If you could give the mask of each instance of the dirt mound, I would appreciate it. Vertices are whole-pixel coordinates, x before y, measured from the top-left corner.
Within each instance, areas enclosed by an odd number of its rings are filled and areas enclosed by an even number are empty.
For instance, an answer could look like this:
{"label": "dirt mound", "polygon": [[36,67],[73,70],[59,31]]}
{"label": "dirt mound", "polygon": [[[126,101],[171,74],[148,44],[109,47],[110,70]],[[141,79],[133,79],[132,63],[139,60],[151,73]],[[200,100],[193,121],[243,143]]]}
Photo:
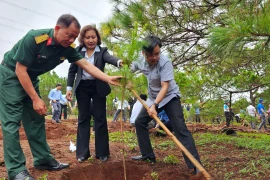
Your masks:
{"label": "dirt mound", "polygon": [[[92,164],[82,168],[72,170],[68,172],[63,173],[63,174],[60,179],[61,180],[72,180],[76,179],[83,180],[106,180],[110,179],[113,180],[117,180],[124,179],[124,177],[123,162],[114,162],[110,163],[106,163]],[[152,169],[148,166],[143,164],[139,164],[132,162],[126,162],[126,175],[127,179],[132,180],[144,179],[145,180],[151,180],[151,175]]]}

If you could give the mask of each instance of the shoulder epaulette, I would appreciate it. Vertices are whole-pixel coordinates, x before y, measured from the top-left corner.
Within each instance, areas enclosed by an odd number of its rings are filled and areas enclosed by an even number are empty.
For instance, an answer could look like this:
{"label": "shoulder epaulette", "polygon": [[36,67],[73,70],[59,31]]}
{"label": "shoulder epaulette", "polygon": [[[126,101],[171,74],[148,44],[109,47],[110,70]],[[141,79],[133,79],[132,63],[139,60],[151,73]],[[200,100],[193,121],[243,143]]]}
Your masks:
{"label": "shoulder epaulette", "polygon": [[50,35],[44,34],[43,35],[37,36],[35,38],[36,44],[42,43],[43,42],[47,40],[48,40],[49,36]]}
{"label": "shoulder epaulette", "polygon": [[74,44],[73,42],[70,46],[70,47],[75,48],[76,46],[75,42]]}

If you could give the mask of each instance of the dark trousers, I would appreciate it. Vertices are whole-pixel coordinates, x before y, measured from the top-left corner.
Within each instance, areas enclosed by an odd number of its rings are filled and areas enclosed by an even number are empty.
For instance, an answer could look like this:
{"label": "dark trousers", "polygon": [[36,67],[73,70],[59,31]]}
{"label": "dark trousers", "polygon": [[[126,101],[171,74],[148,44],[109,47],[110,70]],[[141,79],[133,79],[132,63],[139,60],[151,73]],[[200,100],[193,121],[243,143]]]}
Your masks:
{"label": "dark trousers", "polygon": [[122,117],[124,122],[126,122],[127,118],[126,117],[126,110],[124,110],[118,109],[115,113],[114,115],[113,122],[116,122],[117,120],[118,115],[122,112]]}
{"label": "dark trousers", "polygon": [[[172,132],[173,132],[173,129],[170,121],[165,122],[167,121],[162,121],[163,123],[167,128],[169,130]],[[163,130],[163,129],[160,125],[159,129]]]}
{"label": "dark trousers", "polygon": [[200,114],[196,114],[196,120],[195,118],[196,122],[200,123],[201,122],[200,119]]}
{"label": "dark trousers", "polygon": [[61,104],[61,111],[59,119],[61,119],[62,115],[63,112],[64,114],[64,119],[67,119],[67,105],[65,105]]}
{"label": "dark trousers", "polygon": [[[174,98],[164,106],[162,108],[158,109],[158,113],[164,109],[169,118],[174,132],[176,137],[195,158],[200,163],[200,159],[197,150],[195,146],[194,140],[184,121],[183,111],[181,106],[180,99],[178,98]],[[141,154],[143,155],[147,155],[148,154],[153,153],[153,151],[150,140],[149,134],[147,129],[147,125],[152,119],[148,114],[148,113],[145,108],[142,108],[142,109],[135,122],[136,131],[139,145]],[[183,154],[185,161],[187,165],[190,169],[195,167],[187,157]]]}
{"label": "dark trousers", "polygon": [[59,101],[55,101],[57,102],[52,102],[53,110],[54,108],[52,119],[58,122],[61,116],[61,105]]}
{"label": "dark trousers", "polygon": [[260,114],[260,118],[261,122],[258,127],[258,131],[259,130],[263,127],[261,126],[264,126],[264,129],[267,130],[266,122],[266,118],[264,114]]}
{"label": "dark trousers", "polygon": [[94,108],[95,110],[93,115],[94,119],[95,129],[95,143],[96,157],[109,156],[109,140],[107,123],[106,114],[106,97],[102,97],[97,93],[96,88],[96,80],[82,80],[79,85],[76,91],[76,96],[78,104],[78,108],[79,114],[78,118],[77,141],[76,158],[85,157],[89,157],[90,155],[89,143],[90,139],[90,129],[91,111],[90,113],[91,100],[92,98]]}
{"label": "dark trousers", "polygon": [[231,126],[230,125],[231,118],[230,113],[231,112],[225,112],[226,124],[227,127]]}
{"label": "dark trousers", "polygon": [[[48,145],[46,140],[45,121],[45,117],[38,114],[33,108],[33,102],[27,94],[21,85],[15,73],[6,67],[1,65],[0,66],[0,115],[1,127],[3,135],[3,143],[5,166],[7,170],[9,179],[13,178],[17,174],[26,169],[26,162],[25,157],[20,144],[20,139],[19,130],[21,127],[21,121],[24,128],[30,147],[33,157],[33,161],[34,165],[41,165],[55,158],[50,154],[50,149]],[[32,83],[37,93],[39,94],[39,81],[35,79]]]}

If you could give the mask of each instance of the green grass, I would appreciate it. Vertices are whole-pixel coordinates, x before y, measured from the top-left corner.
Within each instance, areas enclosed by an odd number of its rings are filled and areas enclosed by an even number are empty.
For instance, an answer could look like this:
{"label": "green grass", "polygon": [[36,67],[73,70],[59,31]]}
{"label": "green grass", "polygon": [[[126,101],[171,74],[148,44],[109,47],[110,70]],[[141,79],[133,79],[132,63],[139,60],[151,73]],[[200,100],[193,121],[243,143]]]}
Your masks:
{"label": "green grass", "polygon": [[172,148],[176,147],[174,142],[171,140],[166,140],[156,145],[157,148],[163,150],[167,150],[167,148]]}
{"label": "green grass", "polygon": [[46,173],[44,174],[40,177],[38,177],[38,180],[47,180],[48,174]]}
{"label": "green grass", "polygon": [[238,136],[229,136],[225,134],[214,134],[210,133],[198,134],[194,134],[194,136],[196,140],[196,144],[200,146],[200,145],[204,145],[211,144],[211,146],[215,146],[214,143],[219,143],[232,144],[241,149],[242,148],[246,148],[254,150],[259,150],[268,151],[270,154],[270,136],[268,135],[263,134],[245,133],[237,132]]}
{"label": "green grass", "polygon": [[179,163],[179,159],[175,156],[173,155],[170,155],[166,156],[163,160],[164,163],[171,164],[178,164]]}
{"label": "green grass", "polygon": [[153,172],[152,171],[151,176],[153,180],[158,180],[159,179],[158,174],[157,172]]}
{"label": "green grass", "polygon": [[109,138],[111,142],[121,142],[125,141],[124,142],[130,149],[131,150],[135,149],[135,146],[136,148],[138,144],[137,143],[137,138],[136,134],[129,131],[124,131],[126,132],[123,132],[124,137],[124,141],[121,134],[121,132],[117,132],[109,133]]}
{"label": "green grass", "polygon": [[[246,175],[252,175],[258,178],[260,173],[265,175],[264,171],[269,169],[269,162],[265,161],[267,160],[259,159],[261,160],[252,160],[251,162],[247,163],[246,167],[242,168],[244,169],[239,170],[239,173]],[[259,170],[258,168],[259,167],[263,170]]]}

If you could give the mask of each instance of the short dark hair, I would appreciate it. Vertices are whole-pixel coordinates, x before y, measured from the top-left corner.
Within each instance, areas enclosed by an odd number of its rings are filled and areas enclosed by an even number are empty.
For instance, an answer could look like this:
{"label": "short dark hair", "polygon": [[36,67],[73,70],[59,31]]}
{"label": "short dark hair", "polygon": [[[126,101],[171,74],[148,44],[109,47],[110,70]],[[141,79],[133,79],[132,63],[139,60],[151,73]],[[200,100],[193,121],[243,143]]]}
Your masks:
{"label": "short dark hair", "polygon": [[160,38],[156,36],[150,35],[144,38],[144,45],[142,46],[142,50],[150,53],[153,52],[154,48],[158,45],[161,49],[162,45]]}
{"label": "short dark hair", "polygon": [[96,35],[98,39],[97,45],[101,45],[101,38],[99,33],[100,32],[96,29],[97,28],[91,25],[87,25],[85,26],[81,29],[80,34],[78,40],[80,44],[80,46],[85,46],[83,40],[83,39],[85,35],[88,30],[92,30],[95,31]]}
{"label": "short dark hair", "polygon": [[56,87],[58,86],[62,86],[62,84],[58,83],[57,82]]}
{"label": "short dark hair", "polygon": [[144,100],[145,102],[147,98],[147,95],[145,94],[140,94],[140,98]]}
{"label": "short dark hair", "polygon": [[59,25],[66,27],[68,27],[73,23],[74,23],[76,27],[80,29],[81,27],[80,23],[79,22],[73,15],[69,14],[65,14],[61,15],[58,19],[56,24]]}

